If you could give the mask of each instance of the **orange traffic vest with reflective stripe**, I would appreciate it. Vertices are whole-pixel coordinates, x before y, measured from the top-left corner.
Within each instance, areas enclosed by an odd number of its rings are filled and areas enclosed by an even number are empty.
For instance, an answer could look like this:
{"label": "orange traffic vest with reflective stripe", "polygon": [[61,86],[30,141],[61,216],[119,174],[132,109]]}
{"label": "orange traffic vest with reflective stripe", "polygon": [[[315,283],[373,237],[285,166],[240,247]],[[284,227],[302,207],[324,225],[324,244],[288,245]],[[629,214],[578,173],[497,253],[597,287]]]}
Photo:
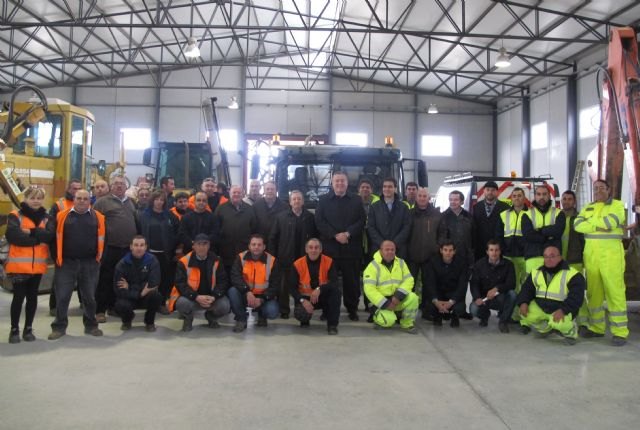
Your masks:
{"label": "orange traffic vest with reflective stripe", "polygon": [[[193,196],[190,196],[188,202],[189,200],[188,206],[191,210],[195,210],[195,195],[191,195]],[[220,196],[218,206],[219,206],[229,201],[228,200],[225,196],[224,196]],[[206,211],[211,212],[211,209],[208,204],[205,208]]]}
{"label": "orange traffic vest with reflective stripe", "polygon": [[73,208],[73,201],[67,199],[63,197],[56,201],[56,204],[58,208],[59,212],[69,209]]}
{"label": "orange traffic vest with reflective stripe", "polygon": [[[187,277],[187,285],[194,291],[198,291],[200,283],[200,269],[197,267],[189,267],[189,264],[193,251],[192,251],[180,259],[179,263],[185,266]],[[171,290],[169,298],[167,301],[167,307],[170,312],[173,312],[175,308],[175,304],[180,295],[178,288],[174,285]],[[216,274],[219,264],[219,260],[215,260],[212,271],[211,287],[212,291],[216,285]]]}
{"label": "orange traffic vest with reflective stripe", "polygon": [[250,251],[245,251],[239,254],[243,271],[243,277],[245,284],[251,288],[251,292],[255,295],[263,295],[268,287],[270,274],[271,274],[275,261],[275,257],[270,254],[265,252],[266,258],[266,264],[260,260],[257,261],[250,258],[249,259],[245,259],[246,254]]}
{"label": "orange traffic vest with reflective stripe", "polygon": [[[63,263],[63,250],[64,226],[66,219],[71,211],[71,207],[57,214],[56,239],[56,248],[57,252],[56,259],[56,264],[59,268]],[[106,230],[105,219],[104,215],[97,211],[92,209],[93,214],[94,213],[97,220],[97,252],[96,259],[99,263],[103,253]]]}
{"label": "orange traffic vest with reflective stripe", "polygon": [[[314,290],[311,287],[311,278],[307,262],[307,257],[303,256],[295,261],[293,264],[298,274],[299,279],[298,290],[301,295],[306,296],[310,296]],[[319,280],[319,286],[327,284],[329,281],[329,272],[332,263],[332,259],[325,255],[321,255],[320,265],[318,274]]]}
{"label": "orange traffic vest with reflective stripe", "polygon": [[[7,273],[16,274],[44,274],[47,270],[47,260],[49,256],[49,249],[47,244],[42,243],[32,246],[18,246],[10,243],[8,258],[6,259],[5,269]],[[14,210],[10,213],[17,217],[19,221],[21,229],[27,229],[31,230],[37,228],[31,219]],[[39,228],[45,228],[48,219],[44,218],[37,227]]]}

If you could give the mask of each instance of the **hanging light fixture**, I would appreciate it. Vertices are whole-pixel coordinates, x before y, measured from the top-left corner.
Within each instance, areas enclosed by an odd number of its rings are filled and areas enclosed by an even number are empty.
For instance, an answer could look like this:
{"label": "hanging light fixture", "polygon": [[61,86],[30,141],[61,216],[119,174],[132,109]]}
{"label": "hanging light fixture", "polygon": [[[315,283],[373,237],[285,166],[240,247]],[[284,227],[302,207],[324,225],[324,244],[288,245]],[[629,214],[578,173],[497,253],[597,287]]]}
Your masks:
{"label": "hanging light fixture", "polygon": [[428,108],[427,111],[428,114],[438,114],[439,112],[437,107],[435,104],[431,103]]}
{"label": "hanging light fixture", "polygon": [[499,50],[499,54],[497,58],[495,63],[495,67],[500,68],[505,68],[510,66],[511,65],[509,57],[506,48],[505,49],[503,45]]}
{"label": "hanging light fixture", "polygon": [[188,39],[186,48],[184,50],[184,55],[189,59],[194,59],[200,57],[200,51],[197,45],[197,40],[193,37],[189,37]]}
{"label": "hanging light fixture", "polygon": [[230,104],[228,106],[229,109],[233,109],[234,110],[239,109],[239,105],[237,101],[237,97],[232,95]]}

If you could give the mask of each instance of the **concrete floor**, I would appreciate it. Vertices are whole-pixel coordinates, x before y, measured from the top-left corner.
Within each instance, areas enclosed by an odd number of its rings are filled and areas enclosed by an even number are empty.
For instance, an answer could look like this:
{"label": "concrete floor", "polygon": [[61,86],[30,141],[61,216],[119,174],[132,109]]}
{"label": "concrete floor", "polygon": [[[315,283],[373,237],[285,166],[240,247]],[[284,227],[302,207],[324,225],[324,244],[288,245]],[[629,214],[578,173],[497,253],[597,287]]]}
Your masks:
{"label": "concrete floor", "polygon": [[369,323],[350,323],[343,314],[339,336],[327,336],[324,324],[314,319],[311,329],[302,331],[293,320],[276,320],[266,329],[251,328],[240,336],[231,332],[232,318],[223,321],[222,329],[210,330],[198,319],[192,333],[180,333],[181,322],[174,317],[159,316],[157,333],[144,332],[139,311],[132,331],[123,333],[114,317],[101,326],[106,336],[95,339],[82,334],[81,312],[74,297],[68,335],[55,342],[45,340],[50,331],[46,296],[41,296],[35,325],[36,343],[7,344],[11,294],[0,292],[0,429],[145,429],[150,428],[269,429],[486,429],[614,429],[637,428],[640,418],[640,315],[630,314],[631,342],[621,349],[609,346],[608,340],[582,341],[572,347],[564,346],[558,338],[540,339],[515,332],[504,335],[497,332],[497,320],[493,317],[487,330],[465,320],[459,330],[418,322],[420,333],[414,337],[396,330],[374,331]]}

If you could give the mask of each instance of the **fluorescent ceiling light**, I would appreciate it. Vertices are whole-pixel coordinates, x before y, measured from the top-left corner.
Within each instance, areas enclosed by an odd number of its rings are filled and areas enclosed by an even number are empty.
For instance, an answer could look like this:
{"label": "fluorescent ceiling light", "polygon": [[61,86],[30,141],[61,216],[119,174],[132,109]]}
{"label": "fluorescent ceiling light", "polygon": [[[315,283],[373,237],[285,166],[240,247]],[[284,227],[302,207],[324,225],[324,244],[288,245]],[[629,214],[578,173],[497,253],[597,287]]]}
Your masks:
{"label": "fluorescent ceiling light", "polygon": [[505,68],[510,66],[511,65],[510,61],[506,48],[502,47],[501,47],[499,51],[499,54],[497,58],[495,63],[495,67],[501,68]]}
{"label": "fluorescent ceiling light", "polygon": [[427,111],[428,114],[438,114],[439,112],[437,107],[435,104],[431,103],[428,108]]}
{"label": "fluorescent ceiling light", "polygon": [[197,40],[193,37],[189,37],[186,48],[185,47],[184,53],[185,57],[191,59],[200,57],[200,51],[197,45]]}
{"label": "fluorescent ceiling light", "polygon": [[237,103],[237,98],[236,96],[232,96],[231,98],[231,102],[228,106],[229,109],[234,109],[234,110],[239,108],[238,101]]}

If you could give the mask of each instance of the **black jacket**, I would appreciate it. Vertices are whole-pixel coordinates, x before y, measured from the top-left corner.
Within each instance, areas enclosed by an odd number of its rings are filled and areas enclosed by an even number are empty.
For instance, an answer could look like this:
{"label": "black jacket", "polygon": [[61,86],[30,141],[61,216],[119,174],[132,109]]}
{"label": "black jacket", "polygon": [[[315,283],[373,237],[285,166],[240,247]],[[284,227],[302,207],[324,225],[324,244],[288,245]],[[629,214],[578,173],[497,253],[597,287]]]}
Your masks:
{"label": "black jacket", "polygon": [[[210,284],[208,289],[195,291],[187,283],[187,268],[180,260],[176,266],[175,285],[181,295],[193,301],[199,295],[210,295],[219,298],[225,296],[229,286],[229,279],[225,269],[219,257],[212,252],[208,252],[206,263],[207,269],[205,273],[200,273],[201,278],[212,279],[212,273],[215,262],[219,261],[218,267],[216,271],[216,285],[212,290]],[[198,260],[195,254],[191,252],[191,257],[189,260],[189,267],[199,267]]]}
{"label": "black jacket", "polygon": [[259,198],[252,206],[255,213],[257,224],[257,232],[263,235],[266,241],[266,245],[269,246],[268,240],[269,240],[272,227],[275,221],[276,216],[283,212],[287,211],[289,208],[288,204],[276,197],[275,203],[270,207],[268,206],[266,200],[263,198]]}
{"label": "black jacket", "polygon": [[218,252],[225,266],[231,266],[239,253],[248,249],[249,237],[252,234],[257,232],[257,221],[253,207],[243,202],[240,203],[239,209],[236,209],[229,201],[219,206],[214,213],[219,233],[217,246]]}
{"label": "black jacket", "polygon": [[474,259],[473,242],[475,225],[472,218],[468,211],[463,208],[458,216],[449,207],[443,214],[439,225],[438,236],[439,243],[448,238],[453,241],[456,247],[456,257],[465,260],[469,268],[473,267]]}
{"label": "black jacket", "polygon": [[[324,253],[332,258],[353,259],[358,259],[362,256],[363,246],[363,234],[366,218],[361,198],[355,194],[347,192],[346,196],[338,197],[332,190],[320,197],[315,213],[316,226],[320,234]],[[347,232],[351,235],[347,244],[341,244],[335,239],[335,235],[341,232]]]}
{"label": "black jacket", "polygon": [[435,299],[442,300],[448,300],[452,299],[458,302],[464,302],[466,294],[469,276],[467,263],[465,259],[461,258],[456,254],[453,260],[450,264],[446,264],[440,255],[431,259],[427,267],[427,271],[426,275],[427,283],[423,287],[428,296],[422,300],[431,301]]}
{"label": "black jacket", "polygon": [[159,231],[162,245],[162,249],[169,259],[173,257],[178,241],[180,226],[180,222],[174,214],[168,211],[164,211],[158,214],[148,207],[140,214],[139,219],[141,233],[147,240],[147,246],[150,242],[150,230],[155,226],[154,231]]}
{"label": "black jacket", "polygon": [[[566,220],[565,215],[560,209],[556,209],[557,213],[555,223],[547,226],[539,226],[534,230],[531,219],[528,215],[523,218],[522,223],[522,230],[525,241],[525,258],[538,257],[542,256],[545,248],[550,245],[556,246],[560,250],[562,249],[561,240],[565,225]],[[545,215],[550,209],[553,201],[549,201],[544,207],[540,207],[534,200],[532,206]]]}
{"label": "black jacket", "polygon": [[[273,224],[269,238],[267,251],[276,257],[278,264],[282,267],[286,267],[291,266],[294,261],[305,254],[305,243],[310,239],[318,235],[313,214],[304,208],[299,218],[290,210],[278,214]],[[301,223],[300,243],[295,243],[295,231],[296,221]]]}
{"label": "black jacket", "polygon": [[501,257],[497,265],[490,264],[487,256],[477,261],[473,267],[470,284],[471,293],[473,300],[486,297],[489,290],[497,287],[501,295],[515,289],[515,270],[512,262]]}
{"label": "black jacket", "polygon": [[192,249],[192,242],[196,235],[202,233],[208,235],[212,245],[217,243],[217,225],[216,220],[212,212],[206,211],[199,213],[194,211],[190,211],[181,217],[179,232],[179,242],[184,245],[184,252],[185,254]]}
{"label": "black jacket", "polygon": [[[146,251],[141,259],[134,259],[130,251],[116,264],[113,283],[114,289],[117,297],[132,300],[138,300],[146,283],[149,288],[157,287],[160,285],[161,277],[160,265],[155,256]],[[128,282],[128,289],[123,289],[118,287],[117,283],[122,277]]]}
{"label": "black jacket", "polygon": [[[545,313],[552,313],[561,308],[565,315],[571,313],[574,320],[577,315],[579,309],[583,302],[586,285],[584,277],[579,273],[571,278],[567,285],[568,293],[566,299],[562,302],[555,300],[540,298],[536,298],[536,290],[532,278],[532,274],[528,275],[521,288],[521,290],[517,297],[517,307],[524,303],[529,303],[534,300]],[[542,265],[541,269],[546,276],[553,276],[561,270],[569,269],[567,262],[562,260],[555,268],[548,268]]]}
{"label": "black jacket", "polygon": [[501,212],[510,208],[508,204],[500,200],[496,200],[492,212],[488,218],[486,214],[486,201],[482,200],[474,206],[472,215],[474,222],[474,229],[475,235],[474,239],[475,253],[475,259],[478,260],[486,256],[486,245],[489,240],[500,238],[496,234],[496,226],[501,223],[500,214]]}
{"label": "black jacket", "polygon": [[420,209],[417,205],[409,212],[412,219],[411,229],[408,242],[408,255],[407,260],[411,262],[422,263],[439,254],[438,237],[438,229],[442,214],[437,208],[429,204],[426,209]]}
{"label": "black jacket", "polygon": [[393,202],[391,211],[382,197],[380,200],[372,204],[369,211],[367,226],[367,231],[369,235],[370,243],[369,249],[372,254],[379,250],[381,243],[385,240],[392,240],[395,244],[397,249],[396,255],[401,258],[406,259],[407,251],[407,243],[411,227],[411,219],[408,207],[401,201],[397,197]]}
{"label": "black jacket", "polygon": [[[575,211],[572,215],[567,216],[565,211],[565,218],[569,225],[569,230],[567,250],[566,261],[570,264],[582,264],[585,244],[585,239],[583,234],[575,231],[574,225],[577,214]],[[566,231],[566,224],[565,229]]]}
{"label": "black jacket", "polygon": [[[244,281],[242,263],[240,256],[237,256],[234,261],[231,272],[231,287],[236,288],[245,294],[253,288]],[[276,263],[274,264],[269,279],[269,283],[264,295],[264,298],[268,300],[277,298],[279,289],[281,284],[281,271]],[[264,252],[259,260],[266,264],[267,255]],[[252,254],[248,251],[245,255],[245,260],[250,259]]]}

